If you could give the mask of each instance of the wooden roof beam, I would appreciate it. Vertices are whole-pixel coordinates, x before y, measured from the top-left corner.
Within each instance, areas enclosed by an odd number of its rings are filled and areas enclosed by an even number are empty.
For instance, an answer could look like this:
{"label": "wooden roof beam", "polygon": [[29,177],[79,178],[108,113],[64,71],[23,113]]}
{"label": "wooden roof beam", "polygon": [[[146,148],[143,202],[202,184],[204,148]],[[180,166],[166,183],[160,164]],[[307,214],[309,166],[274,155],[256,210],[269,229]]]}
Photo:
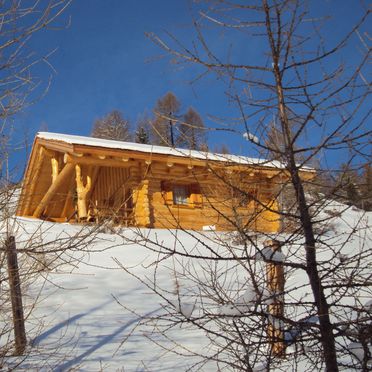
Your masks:
{"label": "wooden roof beam", "polygon": [[76,165],[76,164],[83,165],[97,166],[106,167],[120,167],[127,168],[136,164],[135,162],[123,157],[119,158],[110,158],[106,157],[102,159],[98,156],[93,156],[87,155],[77,156],[74,154],[65,153],[64,158],[64,163],[68,164],[69,163]]}
{"label": "wooden roof beam", "polygon": [[37,147],[37,152],[36,150],[31,154],[33,155],[32,159],[32,163],[34,171],[33,173],[29,172],[26,172],[26,177],[23,186],[20,206],[18,207],[17,214],[22,215],[28,215],[30,206],[39,177],[42,168],[43,160],[45,156],[45,147]]}
{"label": "wooden roof beam", "polygon": [[132,150],[118,149],[102,148],[84,145],[73,145],[73,152],[88,154],[95,156],[102,155],[111,156],[115,158],[134,158],[138,160],[167,163],[182,164],[200,166],[205,166],[209,161],[204,160],[200,159],[191,158],[187,156],[176,156],[164,154],[160,154],[148,152],[144,152]]}
{"label": "wooden roof beam", "polygon": [[57,151],[61,153],[69,152],[73,152],[73,145],[64,142],[47,140],[42,138],[38,138],[36,139],[36,143],[50,150]]}

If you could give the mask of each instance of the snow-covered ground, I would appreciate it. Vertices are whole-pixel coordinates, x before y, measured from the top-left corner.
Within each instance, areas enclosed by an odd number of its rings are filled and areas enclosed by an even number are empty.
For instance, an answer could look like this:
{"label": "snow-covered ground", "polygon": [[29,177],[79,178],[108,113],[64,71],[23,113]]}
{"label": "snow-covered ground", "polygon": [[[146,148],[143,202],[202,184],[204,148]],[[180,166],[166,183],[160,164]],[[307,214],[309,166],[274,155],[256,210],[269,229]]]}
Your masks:
{"label": "snow-covered ground", "polygon": [[[180,293],[179,288],[175,292],[175,286],[181,285],[172,274],[173,266],[166,260],[155,267],[151,264],[157,259],[156,249],[152,251],[143,247],[146,238],[172,248],[177,239],[179,248],[194,252],[203,252],[202,239],[208,240],[215,250],[223,250],[218,241],[224,234],[213,232],[190,233],[179,231],[122,229],[118,231],[97,231],[92,227],[83,228],[77,225],[57,224],[17,217],[11,226],[16,237],[18,249],[28,246],[31,238],[33,245],[47,244],[44,249],[55,248],[62,245],[70,244],[68,251],[38,256],[41,263],[49,268],[38,273],[34,281],[26,288],[25,305],[26,313],[36,303],[26,322],[29,344],[27,357],[17,368],[18,370],[89,371],[163,371],[186,370],[199,361],[197,357],[182,358],[166,349],[171,348],[191,354],[208,348],[208,341],[200,330],[192,331],[180,324],[172,329],[172,342],[165,339],[149,325],[137,326],[139,320],[155,317],[165,311],[166,302],[156,295],[142,282],[151,283],[151,275],[156,271],[156,282],[172,297],[172,293]],[[360,227],[340,250],[341,258],[372,246],[372,233],[371,229],[372,213],[366,213],[332,201],[317,218],[333,217],[326,225],[322,224],[324,239],[336,246],[345,240],[358,222]],[[174,295],[174,308],[188,317],[198,305],[194,303],[181,303],[178,296]],[[294,274],[286,284],[288,288],[299,286],[298,296],[304,296],[303,289],[299,284],[305,279]],[[287,259],[298,263],[305,258],[296,251],[284,248],[283,252]],[[212,362],[202,366],[202,371],[217,371],[216,365]],[[4,366],[15,365],[20,359],[12,358],[7,360]],[[9,321],[9,314],[4,316],[4,311],[0,322]],[[328,252],[319,252],[326,263]],[[79,243],[76,247],[71,245],[69,237],[74,237],[74,243]],[[29,259],[20,257],[21,264],[26,265]],[[367,303],[371,298],[361,298],[361,303]],[[196,272],[204,268],[192,267]],[[218,312],[225,311],[223,305]],[[184,265],[184,260],[176,265]],[[139,236],[142,240],[136,243]],[[130,271],[132,276],[123,267]]]}
{"label": "snow-covered ground", "polygon": [[[143,277],[149,273],[145,266],[154,260],[148,250],[137,244],[128,244],[125,238],[135,237],[139,231],[121,230],[122,235],[99,233],[89,228],[81,231],[81,227],[64,224],[57,224],[22,218],[18,218],[16,222],[18,237],[18,248],[22,247],[22,241],[27,240],[30,233],[36,238],[43,233],[43,242],[57,240],[62,241],[67,237],[78,236],[82,237],[93,231],[94,241],[81,252],[64,253],[51,264],[57,268],[49,272],[40,272],[40,278],[28,288],[25,307],[27,312],[37,299],[37,305],[26,322],[28,338],[32,346],[26,359],[17,369],[22,370],[35,370],[42,368],[46,370],[65,371],[76,369],[83,371],[112,370],[139,371],[173,371],[176,366],[185,371],[193,361],[178,359],[172,354],[156,347],[143,331],[135,328],[141,317],[156,316],[162,308],[159,298],[143,285],[123,270],[120,265],[132,268],[136,275]],[[184,346],[197,349],[203,346],[203,339],[200,334],[191,333],[181,329],[179,335],[175,331],[175,338],[179,337]],[[143,230],[161,241],[170,241],[171,235],[167,230]],[[158,279],[167,286],[172,287],[172,280],[167,270],[163,270],[159,275]],[[15,364],[19,359],[9,360]],[[130,308],[131,312],[124,307]]]}

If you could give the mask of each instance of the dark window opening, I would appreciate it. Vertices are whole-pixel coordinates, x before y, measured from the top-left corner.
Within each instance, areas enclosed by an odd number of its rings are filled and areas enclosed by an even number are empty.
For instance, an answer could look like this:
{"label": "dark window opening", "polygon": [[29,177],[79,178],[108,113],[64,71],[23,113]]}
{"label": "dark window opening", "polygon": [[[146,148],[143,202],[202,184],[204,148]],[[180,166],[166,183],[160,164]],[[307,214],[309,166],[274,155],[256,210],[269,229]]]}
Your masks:
{"label": "dark window opening", "polygon": [[190,195],[188,186],[184,185],[174,185],[173,188],[173,203],[176,205],[188,205],[189,203],[189,197]]}

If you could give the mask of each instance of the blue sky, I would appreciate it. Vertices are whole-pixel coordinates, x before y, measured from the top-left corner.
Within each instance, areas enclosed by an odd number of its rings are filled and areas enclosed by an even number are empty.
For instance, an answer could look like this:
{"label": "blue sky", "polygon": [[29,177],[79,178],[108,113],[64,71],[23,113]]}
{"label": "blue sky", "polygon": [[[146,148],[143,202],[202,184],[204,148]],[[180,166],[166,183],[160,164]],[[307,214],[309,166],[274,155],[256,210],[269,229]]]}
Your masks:
{"label": "blue sky", "polygon": [[[200,112],[207,125],[214,125],[211,118],[215,116],[227,117],[232,121],[237,115],[236,108],[231,105],[225,95],[226,86],[214,77],[210,76],[193,85],[189,84],[197,72],[192,66],[172,64],[167,56],[145,36],[145,32],[154,32],[161,35],[167,30],[188,43],[194,35],[189,7],[190,3],[186,0],[75,0],[58,22],[61,26],[60,30],[50,30],[35,35],[28,46],[42,56],[57,47],[58,48],[50,60],[55,72],[45,64],[39,66],[38,71],[45,80],[50,74],[53,78],[47,95],[16,117],[16,126],[19,139],[26,131],[31,140],[40,127],[47,127],[49,131],[81,135],[89,135],[93,121],[114,109],[120,110],[134,124],[139,115],[146,111],[151,112],[158,98],[162,96],[168,91],[173,91],[181,101],[184,110],[191,105]],[[331,30],[330,39],[337,38],[337,34],[343,31],[343,20],[348,21],[359,16],[349,1],[316,0],[311,3],[319,10],[329,12],[339,19],[338,26]],[[215,132],[209,135],[210,148],[226,142],[233,153],[255,155],[243,139]],[[260,48],[255,40],[243,40],[244,48],[234,50],[236,54],[247,60]],[[210,39],[214,46],[223,50],[227,45],[224,36],[221,32]],[[16,156],[17,162],[23,163],[26,156],[24,149]],[[62,27],[70,17],[70,27]]]}
{"label": "blue sky", "polygon": [[[21,140],[26,131],[31,141],[38,129],[47,127],[49,131],[89,136],[94,120],[117,108],[134,124],[137,118],[147,110],[150,114],[157,100],[169,91],[173,91],[181,101],[184,110],[191,106],[197,109],[208,122],[207,113],[222,114],[228,109],[223,96],[212,89],[216,84],[212,81],[204,80],[197,90],[189,84],[194,75],[191,68],[172,65],[160,50],[145,36],[146,32],[163,33],[165,30],[183,35],[191,34],[192,26],[188,1],[175,1],[167,0],[157,1],[147,0],[141,1],[127,0],[75,0],[59,21],[60,29],[35,34],[29,45],[41,57],[57,47],[56,51],[49,60],[54,69],[45,64],[39,65],[37,71],[44,79],[44,85],[50,75],[53,81],[46,96],[16,117],[16,128]],[[24,161],[25,152],[21,151],[16,161]],[[219,138],[213,138],[212,143],[219,143]],[[64,26],[71,18],[69,28]]]}

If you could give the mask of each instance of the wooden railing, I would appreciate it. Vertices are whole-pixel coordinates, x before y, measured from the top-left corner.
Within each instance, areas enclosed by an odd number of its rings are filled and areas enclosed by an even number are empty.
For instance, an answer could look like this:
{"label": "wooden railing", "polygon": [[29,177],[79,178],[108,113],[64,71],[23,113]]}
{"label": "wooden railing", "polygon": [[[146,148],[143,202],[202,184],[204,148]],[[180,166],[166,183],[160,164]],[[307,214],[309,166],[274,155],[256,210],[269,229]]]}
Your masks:
{"label": "wooden railing", "polygon": [[125,207],[116,208],[103,205],[94,206],[89,209],[89,221],[97,223],[103,223],[109,221],[121,225],[128,227],[134,225],[134,217],[133,208]]}

